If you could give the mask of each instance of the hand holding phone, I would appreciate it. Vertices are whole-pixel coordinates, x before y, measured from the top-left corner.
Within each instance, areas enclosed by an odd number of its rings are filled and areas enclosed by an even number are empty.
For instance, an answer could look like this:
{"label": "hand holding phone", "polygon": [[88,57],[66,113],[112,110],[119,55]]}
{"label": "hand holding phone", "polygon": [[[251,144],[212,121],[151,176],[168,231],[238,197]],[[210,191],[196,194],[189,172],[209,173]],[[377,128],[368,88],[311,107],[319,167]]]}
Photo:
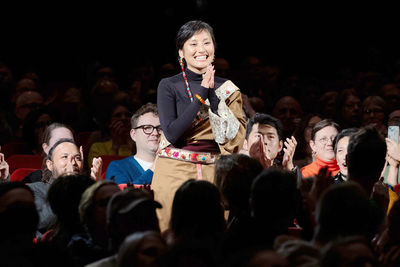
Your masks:
{"label": "hand holding phone", "polygon": [[396,142],[397,143],[399,143],[399,126],[389,126],[388,129],[388,138]]}

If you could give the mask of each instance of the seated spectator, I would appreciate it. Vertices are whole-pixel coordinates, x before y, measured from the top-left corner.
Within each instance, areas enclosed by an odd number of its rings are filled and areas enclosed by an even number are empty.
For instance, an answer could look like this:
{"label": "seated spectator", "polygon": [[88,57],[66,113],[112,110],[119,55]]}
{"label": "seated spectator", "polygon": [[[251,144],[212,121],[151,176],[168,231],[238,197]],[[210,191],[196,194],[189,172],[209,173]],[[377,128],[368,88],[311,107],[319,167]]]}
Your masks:
{"label": "seated spectator", "polygon": [[338,92],[336,91],[331,90],[324,93],[319,99],[319,113],[325,118],[330,119],[334,119],[336,114],[336,109],[337,109],[336,105],[338,94]]}
{"label": "seated spectator", "polygon": [[109,200],[116,193],[121,191],[115,182],[102,180],[97,182],[93,185],[88,188],[83,194],[80,202],[79,207],[80,218],[82,223],[86,228],[87,232],[94,243],[99,245],[106,249],[108,245],[108,239],[106,233],[106,211],[105,209]]}
{"label": "seated spectator", "polygon": [[336,156],[336,160],[340,170],[334,178],[334,182],[336,183],[340,183],[346,181],[347,181],[347,163],[346,159],[348,143],[349,143],[350,136],[358,131],[358,129],[356,128],[348,128],[350,129],[345,129],[340,132],[336,137],[335,140],[334,151]]}
{"label": "seated spectator", "polygon": [[12,95],[14,83],[13,72],[10,67],[6,62],[0,61],[0,113],[3,111],[9,110],[11,109],[11,105],[10,100]]}
{"label": "seated spectator", "polygon": [[368,195],[360,185],[353,183],[344,183],[333,185],[326,190],[318,201],[316,211],[316,225],[314,238],[313,242],[316,247],[321,247],[332,241],[342,237],[346,237],[356,235],[364,236],[367,240],[371,241],[378,229],[383,218],[383,212],[379,218],[371,218],[372,214]]}
{"label": "seated spectator", "polygon": [[14,112],[17,119],[16,123],[14,126],[14,132],[17,139],[21,139],[22,137],[22,130],[24,121],[30,112],[40,107],[44,104],[44,100],[43,98],[38,92],[34,91],[27,91],[22,93],[21,93],[16,100],[15,108]]}
{"label": "seated spectator", "polygon": [[173,202],[170,223],[170,228],[173,240],[172,243],[178,243],[187,240],[207,240],[211,243],[208,245],[218,246],[221,240],[222,234],[225,229],[225,221],[219,192],[216,186],[207,181],[190,179],[181,185],[175,194]]}
{"label": "seated spectator", "polygon": [[42,154],[42,144],[43,136],[44,132],[48,125],[50,125],[54,119],[54,113],[47,109],[43,108],[32,111],[29,113],[24,122],[22,132],[23,130],[23,140],[27,145],[30,153],[39,155]]}
{"label": "seated spectator", "polygon": [[348,168],[348,175],[349,181],[353,181],[359,183],[364,189],[368,195],[371,195],[374,186],[381,176],[385,161],[386,151],[386,145],[384,140],[374,128],[362,128],[358,131],[350,136],[346,159]]}
{"label": "seated spectator", "polygon": [[[375,128],[370,128],[366,127],[361,129],[350,137],[348,148],[347,160],[349,181],[353,181],[359,183],[367,193],[380,207],[385,213],[389,212],[393,203],[400,197],[387,184],[383,183],[382,171],[385,161],[385,157],[387,152],[385,143],[383,137],[379,134]],[[388,155],[394,157],[398,160],[400,153],[395,150],[391,150],[397,146],[388,146],[389,151]],[[390,143],[389,139],[385,140]]]}
{"label": "seated spectator", "polygon": [[251,186],[254,180],[263,169],[260,163],[254,159],[242,154],[233,154],[229,155],[223,155],[217,160],[215,168],[215,177],[214,182],[220,191],[225,210],[229,210],[229,213],[226,232],[224,238],[223,252],[226,257],[234,255],[237,250],[243,249],[244,242],[242,241],[248,239],[248,229],[251,225],[251,221],[249,201]]}
{"label": "seated spectator", "polygon": [[313,176],[317,175],[322,167],[328,166],[328,170],[333,177],[338,173],[340,169],[335,158],[334,147],[334,141],[338,133],[339,129],[339,125],[333,121],[328,119],[325,119],[315,124],[312,130],[311,135],[310,146],[312,150],[315,155],[315,160],[311,164],[307,165],[301,169],[301,173],[304,178]]}
{"label": "seated spectator", "polygon": [[65,250],[73,235],[84,232],[84,229],[80,221],[78,209],[79,203],[82,195],[85,190],[95,182],[90,176],[77,174],[69,175],[68,174],[64,176],[58,177],[50,187],[47,194],[47,199],[53,212],[57,218],[57,225],[52,234],[50,242],[61,249]]}
{"label": "seated spectator", "polygon": [[94,157],[99,157],[102,155],[113,155],[128,156],[132,155],[133,143],[129,135],[130,125],[130,119],[132,115],[131,108],[133,107],[126,101],[115,101],[111,109],[111,113],[109,119],[106,123],[108,128],[109,129],[105,130],[109,134],[106,141],[101,141],[92,143],[89,150],[88,159],[88,165],[90,168]]}
{"label": "seated spectator", "polygon": [[298,126],[293,134],[298,144],[297,145],[293,160],[295,165],[301,168],[311,163],[315,160],[315,156],[312,152],[310,145],[311,135],[312,129],[316,123],[322,120],[322,116],[318,114],[314,113],[310,113],[304,116],[303,116]]}
{"label": "seated spectator", "polygon": [[[399,145],[399,144],[394,141],[394,140],[387,138],[386,140],[387,150],[386,161],[383,173],[384,177],[384,182],[392,186],[399,184],[400,178],[399,166],[400,160],[399,162],[400,156],[396,156],[400,154]],[[393,118],[388,122],[389,126],[399,126],[400,128],[400,118]],[[400,133],[399,136],[400,138]]]}
{"label": "seated spectator", "polygon": [[136,154],[121,160],[112,161],[107,168],[106,179],[114,181],[119,184],[151,184],[154,168],[154,163],[159,142],[161,131],[160,122],[158,117],[157,108],[155,104],[148,103],[137,110],[131,119],[131,126],[130,135],[132,139],[136,144]]}
{"label": "seated spectator", "polygon": [[85,233],[79,233],[72,236],[71,241],[68,245],[68,249],[77,265],[82,266],[101,259],[110,255],[108,251],[108,236],[106,232],[106,207],[112,195],[121,191],[115,182],[102,180],[97,182],[86,189],[81,198],[79,205],[79,214],[82,225],[85,229]]}
{"label": "seated spectator", "polygon": [[286,259],[281,255],[272,250],[260,250],[253,254],[250,258],[247,265],[249,267],[273,267],[271,266],[278,267],[289,267],[289,261]]}
{"label": "seated spectator", "polygon": [[107,266],[117,266],[117,258],[119,249],[126,237],[137,232],[150,231],[160,232],[158,220],[155,210],[157,208],[161,208],[161,205],[152,198],[151,194],[146,191],[138,189],[129,189],[114,194],[111,198],[107,205],[107,229],[109,236],[109,244],[110,252],[114,253],[112,256],[99,260],[88,265],[88,267]]}
{"label": "seated spectator", "polygon": [[11,98],[11,102],[15,104],[18,97],[25,92],[30,91],[38,91],[38,87],[37,82],[33,77],[27,77],[24,75],[16,82],[15,87],[15,89]]}
{"label": "seated spectator", "polygon": [[368,96],[362,103],[362,126],[370,125],[376,128],[379,133],[384,137],[387,136],[387,122],[386,103],[381,97],[377,96]]}
{"label": "seated spectator", "polygon": [[[292,237],[286,236],[280,236],[275,239],[274,250],[280,255],[281,255],[288,260],[290,266],[306,267],[307,266],[311,267],[313,266],[317,266],[320,256],[320,250],[313,246],[311,242],[304,240]],[[286,239],[281,237],[288,237]],[[283,239],[280,244],[281,239]]]}
{"label": "seated spectator", "polygon": [[400,256],[399,252],[400,242],[400,201],[396,200],[391,209],[388,215],[387,219],[387,223],[383,229],[377,235],[374,239],[372,243],[375,252],[379,257],[380,263],[384,266],[399,266],[400,262]]}
{"label": "seated spectator", "polygon": [[296,148],[297,142],[293,136],[291,138],[287,138],[285,142],[284,155],[281,163],[277,158],[278,154],[283,149],[282,128],[281,123],[278,119],[267,114],[257,113],[247,122],[246,137],[243,145],[242,152],[247,155],[258,160],[262,164],[264,168],[268,168],[272,166],[280,165],[287,170],[294,170],[293,160],[293,156]]}
{"label": "seated spectator", "polygon": [[35,249],[33,241],[38,223],[38,216],[35,205],[33,192],[27,186],[20,182],[5,182],[0,184],[0,232],[1,236],[0,245],[0,255],[2,259],[1,265],[6,266],[30,266],[36,259]]}
{"label": "seated spectator", "polygon": [[383,99],[385,101],[387,110],[389,113],[400,107],[400,90],[396,84],[397,83],[392,83],[391,82],[384,84],[381,88],[379,94]]}
{"label": "seated spectator", "polygon": [[336,115],[334,120],[344,129],[347,128],[359,127],[361,124],[361,101],[358,95],[354,89],[345,89],[338,93],[340,94],[337,96],[336,109]]}
{"label": "seated spectator", "polygon": [[[337,240],[333,240],[326,245],[322,249],[320,263],[318,266],[325,267],[336,267],[359,266],[380,266],[370,246],[368,241],[362,236],[349,236]],[[386,265],[386,264],[382,266],[396,266],[394,265]]]}
{"label": "seated spectator", "polygon": [[220,252],[222,243],[222,236],[226,226],[224,216],[223,208],[221,202],[220,195],[216,186],[208,181],[189,179],[180,186],[176,192],[174,197],[171,214],[170,227],[164,234],[167,242],[170,246],[170,250],[163,259],[162,266],[185,266],[185,264],[192,266],[198,264],[202,264],[199,266],[220,266],[222,258]]}
{"label": "seated spectator", "polygon": [[157,261],[162,254],[167,250],[167,247],[165,241],[161,236],[159,232],[151,231],[146,231],[142,232],[137,232],[130,235],[126,237],[124,241],[121,245],[118,254],[117,260],[118,266],[122,267],[141,266],[158,266]]}
{"label": "seated spectator", "polygon": [[45,158],[43,163],[42,170],[38,170],[33,172],[29,174],[24,178],[23,182],[28,183],[43,181],[46,182],[50,179],[51,173],[48,169],[45,161],[48,153],[51,147],[59,140],[64,138],[66,139],[70,139],[74,140],[73,130],[69,126],[59,123],[55,122],[46,127],[42,135],[41,144],[42,154]]}
{"label": "seated spectator", "polygon": [[[72,139],[59,139],[49,151],[46,162],[47,168],[51,171],[51,176],[48,181],[43,181],[27,184],[35,194],[35,202],[39,215],[39,223],[38,230],[43,233],[55,224],[55,217],[46,199],[47,193],[52,183],[59,177],[65,175],[80,174],[83,169],[81,154],[78,148]],[[91,176],[98,179],[101,175],[101,158],[99,163],[95,163],[91,171]]]}
{"label": "seated spectator", "polygon": [[299,102],[295,98],[291,96],[284,96],[279,99],[276,103],[273,109],[272,115],[280,120],[282,124],[282,138],[286,138],[292,136],[296,128],[300,121],[302,114],[303,116],[303,111],[301,106]]}
{"label": "seated spectator", "polygon": [[296,180],[296,176],[291,172],[285,170],[274,168],[264,170],[261,174],[259,174],[252,185],[250,196],[250,203],[251,213],[254,220],[254,226],[249,229],[249,233],[248,248],[257,249],[261,248],[272,249],[274,241],[277,236],[288,233],[288,228],[293,225],[300,202],[300,194],[297,189]]}
{"label": "seated spectator", "polygon": [[37,213],[34,201],[34,195],[31,189],[21,182],[5,182],[0,184],[0,229],[1,235],[2,237],[0,242],[2,245],[1,247],[11,240],[28,242],[32,243],[35,236],[36,229],[38,222],[38,213]]}

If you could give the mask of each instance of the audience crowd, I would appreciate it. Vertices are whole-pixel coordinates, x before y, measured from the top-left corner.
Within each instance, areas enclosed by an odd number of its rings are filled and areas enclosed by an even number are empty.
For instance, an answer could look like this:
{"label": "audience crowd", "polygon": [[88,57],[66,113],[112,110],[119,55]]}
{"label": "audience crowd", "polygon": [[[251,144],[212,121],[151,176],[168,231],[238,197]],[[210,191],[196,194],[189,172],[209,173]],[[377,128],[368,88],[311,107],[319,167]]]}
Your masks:
{"label": "audience crowd", "polygon": [[[400,59],[384,65],[372,64],[359,69],[345,66],[332,73],[319,75],[264,62],[256,56],[249,56],[234,68],[227,58],[215,58],[215,75],[232,80],[242,90],[243,116],[247,121],[246,138],[239,153],[219,156],[216,162],[214,183],[202,180],[190,179],[181,185],[174,195],[168,229],[161,229],[156,211],[164,207],[155,200],[151,185],[160,137],[162,133],[156,104],[157,86],[161,79],[179,73],[178,64],[167,62],[159,66],[147,62],[127,71],[124,80],[113,65],[96,63],[87,74],[86,80],[49,85],[35,69],[18,74],[5,62],[0,62],[0,266],[309,266],[400,266],[400,200],[399,171],[400,155],[399,132],[389,136],[388,126],[400,126]],[[23,177],[15,178],[11,158],[20,154],[42,156],[42,164]]]}

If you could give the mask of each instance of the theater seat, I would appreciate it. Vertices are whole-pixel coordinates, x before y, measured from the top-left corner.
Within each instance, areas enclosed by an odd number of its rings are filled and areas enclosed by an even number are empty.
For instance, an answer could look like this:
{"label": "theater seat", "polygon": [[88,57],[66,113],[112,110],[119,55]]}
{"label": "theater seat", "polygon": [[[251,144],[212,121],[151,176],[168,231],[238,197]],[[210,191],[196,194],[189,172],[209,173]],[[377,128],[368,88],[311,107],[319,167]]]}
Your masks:
{"label": "theater seat", "polygon": [[29,150],[27,144],[23,142],[16,141],[12,141],[1,146],[1,153],[3,153],[5,157],[6,161],[10,156],[17,154],[29,154]]}
{"label": "theater seat", "polygon": [[39,169],[31,168],[18,168],[11,174],[10,179],[10,181],[22,181],[26,176],[34,171],[38,170]]}
{"label": "theater seat", "polygon": [[111,161],[118,160],[122,159],[127,157],[128,156],[111,155],[102,155],[100,156],[103,162],[102,169],[102,179],[104,180],[105,178],[105,174],[107,170],[107,168]]}
{"label": "theater seat", "polygon": [[31,155],[18,154],[10,156],[7,160],[7,162],[9,166],[9,170],[11,174],[17,169],[20,168],[26,168],[41,169],[42,167],[44,157],[40,155]]}
{"label": "theater seat", "polygon": [[[123,190],[128,187],[128,186],[128,184],[118,184],[119,188],[122,190]],[[129,185],[130,186],[133,186],[135,188],[145,188],[145,185],[133,184],[134,185]]]}

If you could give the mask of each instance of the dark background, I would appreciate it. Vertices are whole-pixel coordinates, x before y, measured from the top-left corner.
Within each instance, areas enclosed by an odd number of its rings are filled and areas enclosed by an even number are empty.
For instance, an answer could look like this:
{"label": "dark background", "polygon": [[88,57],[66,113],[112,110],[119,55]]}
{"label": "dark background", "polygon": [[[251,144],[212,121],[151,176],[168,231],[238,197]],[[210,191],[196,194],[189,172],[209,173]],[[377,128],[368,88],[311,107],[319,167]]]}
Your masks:
{"label": "dark background", "polygon": [[323,76],[336,71],[339,67],[348,66],[360,70],[392,63],[399,57],[399,45],[398,38],[400,26],[394,7],[362,4],[355,6],[326,3],[324,5],[297,6],[288,3],[283,7],[277,7],[265,2],[246,1],[234,3],[227,1],[188,0],[168,2],[147,1],[128,3],[124,5],[97,2],[87,6],[57,3],[58,6],[47,5],[42,7],[36,5],[17,8],[10,12],[6,9],[1,10],[3,30],[0,60],[9,64],[18,78],[18,74],[33,69],[38,72],[43,80],[51,81],[56,80],[65,81],[82,79],[89,64],[97,60],[113,65],[121,77],[131,67],[148,60],[157,67],[166,62],[176,62],[174,37],[179,27],[188,20],[199,19],[209,22],[214,28],[218,45],[217,56],[224,57],[229,60],[233,68],[238,67],[245,56],[254,55],[260,58],[264,64],[275,64],[283,68],[300,70],[310,75]]}

